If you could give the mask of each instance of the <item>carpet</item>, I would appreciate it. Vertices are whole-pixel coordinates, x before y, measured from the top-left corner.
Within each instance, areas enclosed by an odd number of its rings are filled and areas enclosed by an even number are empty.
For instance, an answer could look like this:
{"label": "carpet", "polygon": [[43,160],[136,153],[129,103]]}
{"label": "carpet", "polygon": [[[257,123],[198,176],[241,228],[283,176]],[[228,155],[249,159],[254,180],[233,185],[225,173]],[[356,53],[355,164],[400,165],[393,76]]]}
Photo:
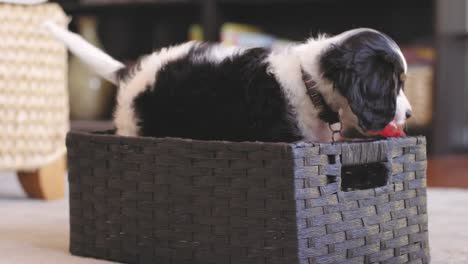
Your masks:
{"label": "carpet", "polygon": [[[73,256],[68,252],[69,229],[68,224],[68,204],[66,199],[50,202],[31,200],[26,198],[15,177],[12,173],[0,174],[0,264],[28,264],[33,263],[46,264],[102,264],[111,262]],[[428,189],[428,203],[430,240],[432,263],[449,264],[468,264],[468,190],[450,189]]]}

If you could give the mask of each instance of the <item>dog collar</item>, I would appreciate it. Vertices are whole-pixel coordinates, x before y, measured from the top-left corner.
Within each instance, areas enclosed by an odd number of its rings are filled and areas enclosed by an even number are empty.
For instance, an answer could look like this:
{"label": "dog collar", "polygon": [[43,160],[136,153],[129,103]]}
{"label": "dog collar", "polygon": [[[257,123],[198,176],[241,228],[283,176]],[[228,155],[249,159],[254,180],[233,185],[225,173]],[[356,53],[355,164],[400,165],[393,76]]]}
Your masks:
{"label": "dog collar", "polygon": [[327,123],[331,126],[331,125],[336,123],[340,123],[339,116],[337,112],[333,111],[329,105],[326,102],[322,94],[318,91],[317,87],[317,83],[313,80],[312,76],[311,76],[302,69],[301,68],[302,75],[302,79],[304,83],[306,88],[306,92],[313,104],[320,112],[318,116],[323,121]]}

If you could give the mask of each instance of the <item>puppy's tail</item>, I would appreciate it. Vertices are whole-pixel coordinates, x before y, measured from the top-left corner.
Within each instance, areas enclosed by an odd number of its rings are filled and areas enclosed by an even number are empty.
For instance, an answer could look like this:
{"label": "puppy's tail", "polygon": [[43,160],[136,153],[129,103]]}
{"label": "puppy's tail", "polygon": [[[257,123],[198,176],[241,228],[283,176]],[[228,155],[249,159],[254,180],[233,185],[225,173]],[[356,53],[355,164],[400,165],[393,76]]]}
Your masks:
{"label": "puppy's tail", "polygon": [[43,24],[55,38],[65,44],[73,54],[83,61],[90,69],[104,78],[114,84],[118,84],[117,71],[125,67],[124,64],[116,60],[101,50],[90,44],[79,35],[62,28],[53,22],[48,21]]}

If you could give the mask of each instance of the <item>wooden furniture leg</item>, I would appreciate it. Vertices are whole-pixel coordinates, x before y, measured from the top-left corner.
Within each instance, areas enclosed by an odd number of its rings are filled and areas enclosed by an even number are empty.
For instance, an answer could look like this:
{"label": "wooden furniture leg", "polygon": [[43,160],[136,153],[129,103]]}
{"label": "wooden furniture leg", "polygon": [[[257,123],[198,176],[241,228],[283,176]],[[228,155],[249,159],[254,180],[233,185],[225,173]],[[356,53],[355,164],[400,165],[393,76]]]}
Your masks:
{"label": "wooden furniture leg", "polygon": [[29,172],[23,172],[21,171],[17,172],[18,179],[22,186],[24,190],[30,198],[34,198],[38,199],[49,200],[59,199],[64,197],[65,185],[66,161],[65,155],[57,160],[40,168],[35,171]]}

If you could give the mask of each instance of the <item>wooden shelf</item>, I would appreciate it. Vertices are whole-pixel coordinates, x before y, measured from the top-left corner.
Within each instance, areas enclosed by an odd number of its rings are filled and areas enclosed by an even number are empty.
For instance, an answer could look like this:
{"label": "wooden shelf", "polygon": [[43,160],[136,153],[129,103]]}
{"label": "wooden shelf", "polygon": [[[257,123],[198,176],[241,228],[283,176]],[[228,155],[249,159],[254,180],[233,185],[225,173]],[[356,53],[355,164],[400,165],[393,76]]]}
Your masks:
{"label": "wooden shelf", "polygon": [[119,9],[143,7],[147,7],[149,6],[154,7],[177,6],[192,6],[197,5],[197,1],[191,0],[92,0],[70,1],[66,1],[55,0],[57,1],[52,1],[60,3],[63,8],[66,12],[71,14],[105,12],[110,9]]}
{"label": "wooden shelf", "polygon": [[200,23],[204,28],[206,39],[210,41],[219,40],[219,28],[225,22],[235,22],[258,25],[267,32],[283,38],[300,41],[317,32],[338,33],[354,27],[371,27],[384,31],[400,43],[404,43],[416,37],[434,36],[434,5],[424,0],[416,0],[409,2],[405,0],[397,0],[389,2],[378,3],[372,0],[231,0],[85,0],[77,1],[56,0],[61,3],[67,12],[73,14],[107,14],[118,11],[120,16],[133,12],[133,16],[146,16],[155,21],[160,21],[169,17],[179,17],[185,19],[188,11],[195,17],[192,23]]}
{"label": "wooden shelf", "polygon": [[[122,7],[136,5],[157,5],[180,4],[204,4],[202,3],[211,0],[56,0],[51,2],[58,2],[65,7],[81,8],[104,7]],[[218,4],[223,4],[227,3],[232,4],[249,4],[256,5],[260,4],[264,5],[277,4],[296,4],[300,3],[311,4],[321,2],[343,2],[343,0],[213,0]],[[358,1],[363,1],[361,0],[350,0],[355,2]]]}
{"label": "wooden shelf", "polygon": [[189,3],[194,3],[198,1],[190,0],[79,0],[80,4],[85,6],[88,5],[112,5],[133,4],[170,4]]}

